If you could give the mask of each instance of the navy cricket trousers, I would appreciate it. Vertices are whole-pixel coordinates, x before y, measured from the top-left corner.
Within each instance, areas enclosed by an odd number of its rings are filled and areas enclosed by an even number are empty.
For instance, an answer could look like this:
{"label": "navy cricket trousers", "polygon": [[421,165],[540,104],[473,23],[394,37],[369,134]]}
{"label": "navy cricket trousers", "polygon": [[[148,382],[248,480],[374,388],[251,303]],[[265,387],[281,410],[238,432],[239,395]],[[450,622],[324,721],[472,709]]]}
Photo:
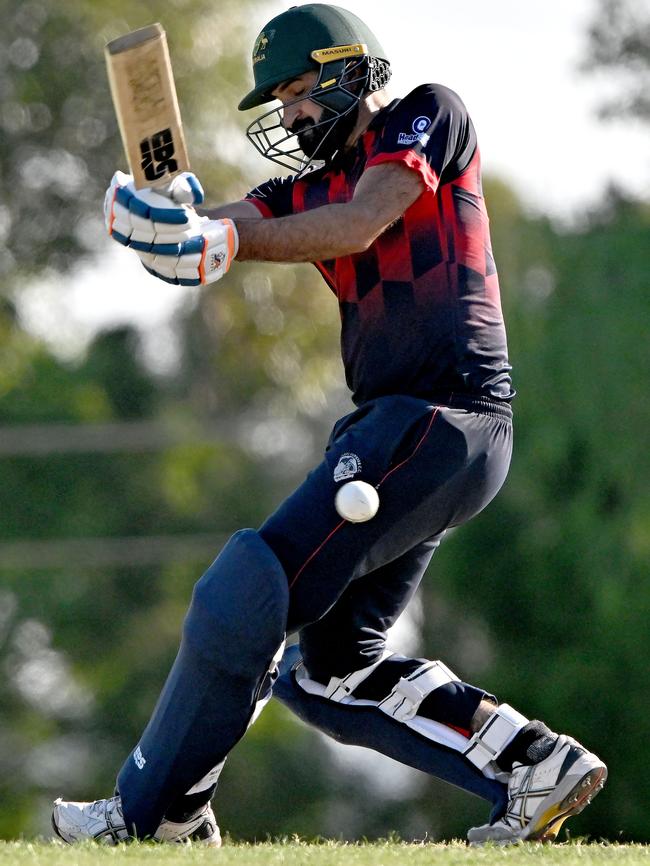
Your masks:
{"label": "navy cricket trousers", "polygon": [[[311,677],[326,684],[332,676],[343,676],[377,660],[385,645],[386,633],[412,597],[433,554],[446,530],[470,519],[494,497],[507,475],[512,447],[511,407],[484,399],[457,398],[438,403],[407,396],[386,396],[367,402],[335,424],[322,461],[258,531],[286,572],[290,593],[287,633],[299,632],[304,663]],[[465,731],[485,691],[465,683],[455,681],[437,689],[422,704],[423,713]],[[377,487],[381,503],[374,519],[355,525],[341,519],[334,508],[335,491],[350,478],[364,480]],[[370,700],[383,699],[398,678],[418,666],[418,660],[390,657],[354,693]],[[182,790],[165,814],[176,821],[211,798],[215,785],[188,796]],[[120,775],[123,793],[137,774],[130,759]],[[134,786],[141,812],[147,795],[136,777]],[[203,707],[197,713],[205,724],[218,726],[218,719],[202,719]],[[208,742],[198,737],[198,751]]]}
{"label": "navy cricket trousers", "polygon": [[[446,530],[461,525],[483,509],[496,494],[506,478],[512,451],[512,413],[510,405],[482,398],[454,397],[440,404],[408,396],[385,396],[370,401],[336,423],[321,463],[259,530],[285,569],[291,590],[287,633],[299,631],[304,663],[311,677],[326,683],[331,676],[342,676],[376,661],[384,648],[387,632],[414,594],[432,556]],[[355,524],[342,520],[333,506],[337,488],[349,480],[365,480],[378,488],[381,506],[372,520]],[[346,467],[353,475],[336,481]]]}

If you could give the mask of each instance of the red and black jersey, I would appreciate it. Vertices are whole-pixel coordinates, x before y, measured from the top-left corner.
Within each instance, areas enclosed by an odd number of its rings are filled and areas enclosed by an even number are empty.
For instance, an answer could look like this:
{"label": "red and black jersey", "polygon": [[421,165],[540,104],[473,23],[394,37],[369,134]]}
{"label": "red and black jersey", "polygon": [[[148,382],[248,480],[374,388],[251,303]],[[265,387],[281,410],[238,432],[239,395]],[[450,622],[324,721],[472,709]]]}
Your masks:
{"label": "red and black jersey", "polygon": [[434,400],[444,392],[509,401],[513,396],[497,274],[491,248],[488,219],[482,194],[480,160],[474,129],[464,104],[454,92],[440,85],[423,85],[379,111],[356,145],[336,162],[301,177],[275,178],[261,185],[247,195],[265,217],[280,217],[351,199],[363,170],[387,161],[400,161],[419,174],[427,186],[420,197],[364,252],[315,263],[338,299],[342,322],[341,346],[347,381],[357,404],[384,395],[405,394]]}

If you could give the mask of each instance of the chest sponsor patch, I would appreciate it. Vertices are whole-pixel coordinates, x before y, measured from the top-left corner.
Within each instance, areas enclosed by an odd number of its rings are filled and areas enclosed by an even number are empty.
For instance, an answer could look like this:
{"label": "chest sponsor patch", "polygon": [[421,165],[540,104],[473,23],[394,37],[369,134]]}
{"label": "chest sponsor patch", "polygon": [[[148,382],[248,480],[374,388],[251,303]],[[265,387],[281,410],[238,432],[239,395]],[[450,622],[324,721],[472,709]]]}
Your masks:
{"label": "chest sponsor patch", "polygon": [[351,478],[361,471],[362,466],[360,457],[353,453],[343,453],[334,469],[333,478],[335,482]]}

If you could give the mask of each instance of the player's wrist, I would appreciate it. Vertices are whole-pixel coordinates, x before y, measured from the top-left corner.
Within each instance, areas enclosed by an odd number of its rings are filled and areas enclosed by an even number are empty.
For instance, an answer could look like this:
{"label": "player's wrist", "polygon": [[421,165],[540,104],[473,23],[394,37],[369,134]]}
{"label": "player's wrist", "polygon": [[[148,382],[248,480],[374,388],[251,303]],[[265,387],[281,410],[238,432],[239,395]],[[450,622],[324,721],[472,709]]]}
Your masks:
{"label": "player's wrist", "polygon": [[237,237],[236,251],[234,257],[237,261],[242,262],[250,259],[245,253],[249,248],[248,240],[250,236],[249,227],[249,221],[242,219],[233,219],[232,221]]}

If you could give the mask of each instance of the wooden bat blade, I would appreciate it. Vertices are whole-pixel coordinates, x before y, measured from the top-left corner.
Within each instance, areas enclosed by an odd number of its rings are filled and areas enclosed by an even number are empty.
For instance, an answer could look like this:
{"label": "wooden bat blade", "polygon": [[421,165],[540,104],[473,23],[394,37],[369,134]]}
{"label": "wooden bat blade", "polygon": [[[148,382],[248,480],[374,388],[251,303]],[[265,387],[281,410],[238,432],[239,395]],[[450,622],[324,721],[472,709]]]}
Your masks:
{"label": "wooden bat blade", "polygon": [[110,41],[105,50],[110,87],[124,147],[136,188],[164,186],[180,172],[189,170],[189,163],[165,31],[160,24],[153,24]]}

